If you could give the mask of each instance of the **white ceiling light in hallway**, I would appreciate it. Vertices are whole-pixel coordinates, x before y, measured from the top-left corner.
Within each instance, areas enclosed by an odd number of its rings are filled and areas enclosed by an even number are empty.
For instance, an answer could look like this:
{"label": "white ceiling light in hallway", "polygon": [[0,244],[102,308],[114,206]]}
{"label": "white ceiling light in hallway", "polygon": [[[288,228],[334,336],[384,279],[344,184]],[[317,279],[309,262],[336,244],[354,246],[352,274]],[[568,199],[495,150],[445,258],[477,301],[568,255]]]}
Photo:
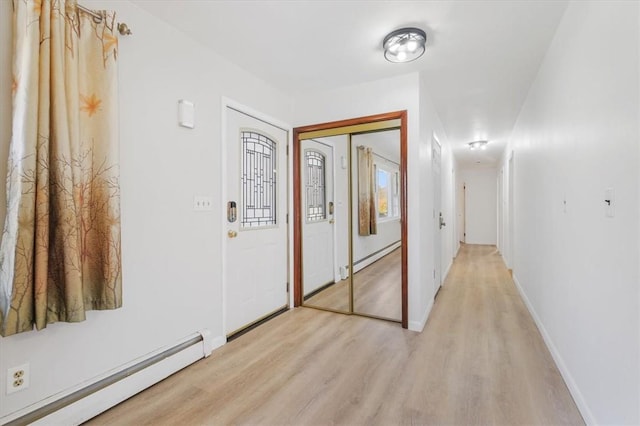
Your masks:
{"label": "white ceiling light in hallway", "polygon": [[482,150],[486,150],[487,148],[488,141],[484,140],[477,140],[479,141],[475,141],[468,143],[468,145],[470,150],[474,150],[478,149]]}
{"label": "white ceiling light in hallway", "polygon": [[389,61],[395,63],[411,62],[422,56],[425,50],[426,34],[423,30],[416,28],[401,28],[390,33],[384,38],[383,45],[385,58]]}

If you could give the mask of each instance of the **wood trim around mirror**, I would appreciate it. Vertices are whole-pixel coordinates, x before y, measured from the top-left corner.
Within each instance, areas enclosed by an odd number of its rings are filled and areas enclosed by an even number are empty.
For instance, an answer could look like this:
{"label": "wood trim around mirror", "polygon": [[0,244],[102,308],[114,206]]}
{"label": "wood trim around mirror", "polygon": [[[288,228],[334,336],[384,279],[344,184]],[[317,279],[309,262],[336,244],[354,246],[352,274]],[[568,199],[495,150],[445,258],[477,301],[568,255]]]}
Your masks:
{"label": "wood trim around mirror", "polygon": [[294,307],[302,306],[302,236],[301,191],[300,142],[300,134],[310,132],[379,122],[391,120],[400,119],[400,186],[401,196],[400,209],[401,219],[402,263],[401,267],[402,271],[401,293],[402,317],[401,322],[404,329],[408,328],[408,273],[407,190],[407,110],[399,111],[324,123],[293,128],[293,201],[294,205],[293,214],[294,278],[293,276]]}

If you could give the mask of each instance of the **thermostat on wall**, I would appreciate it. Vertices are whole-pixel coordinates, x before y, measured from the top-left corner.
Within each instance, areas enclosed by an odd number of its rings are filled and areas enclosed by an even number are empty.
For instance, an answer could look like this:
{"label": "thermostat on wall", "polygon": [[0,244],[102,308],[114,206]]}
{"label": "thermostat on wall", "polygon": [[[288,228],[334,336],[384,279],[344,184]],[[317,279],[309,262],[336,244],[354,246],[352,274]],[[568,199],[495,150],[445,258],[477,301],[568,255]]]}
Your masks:
{"label": "thermostat on wall", "polygon": [[195,125],[195,110],[194,103],[186,100],[178,100],[178,118],[180,126],[193,129]]}

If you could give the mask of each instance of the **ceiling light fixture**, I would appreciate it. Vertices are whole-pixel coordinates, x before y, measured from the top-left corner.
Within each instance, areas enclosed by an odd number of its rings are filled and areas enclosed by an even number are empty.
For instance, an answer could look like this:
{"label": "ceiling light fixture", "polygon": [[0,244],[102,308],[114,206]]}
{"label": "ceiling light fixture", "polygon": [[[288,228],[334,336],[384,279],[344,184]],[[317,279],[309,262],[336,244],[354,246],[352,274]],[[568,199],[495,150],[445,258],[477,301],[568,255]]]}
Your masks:
{"label": "ceiling light fixture", "polygon": [[472,150],[480,149],[482,150],[486,150],[488,142],[489,141],[483,140],[479,140],[477,141],[476,141],[468,143],[469,148]]}
{"label": "ceiling light fixture", "polygon": [[416,28],[401,28],[390,33],[384,38],[383,45],[385,58],[389,61],[395,63],[410,62],[417,59],[425,52],[426,34],[423,30]]}

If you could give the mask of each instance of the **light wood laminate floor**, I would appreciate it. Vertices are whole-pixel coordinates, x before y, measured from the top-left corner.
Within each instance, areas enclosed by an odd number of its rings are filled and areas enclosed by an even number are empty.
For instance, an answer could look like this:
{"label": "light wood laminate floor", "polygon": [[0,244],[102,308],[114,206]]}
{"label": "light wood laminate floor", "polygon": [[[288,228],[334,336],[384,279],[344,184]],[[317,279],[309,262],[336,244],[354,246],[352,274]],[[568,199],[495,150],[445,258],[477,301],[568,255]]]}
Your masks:
{"label": "light wood laminate floor", "polygon": [[[402,262],[401,247],[397,249],[357,272],[354,276],[354,311],[361,314],[377,316],[398,321],[402,320]],[[349,280],[343,280],[330,286],[311,297],[304,302],[305,305],[348,312],[350,295],[348,286]]]}
{"label": "light wood laminate floor", "polygon": [[424,331],[417,333],[401,329],[394,323],[303,308],[292,310],[218,349],[208,358],[200,361],[94,419],[90,424],[129,425],[221,425],[228,424],[281,425],[367,424],[534,425],[582,424],[582,419],[538,331],[494,247],[465,245],[461,250],[441,291]]}

